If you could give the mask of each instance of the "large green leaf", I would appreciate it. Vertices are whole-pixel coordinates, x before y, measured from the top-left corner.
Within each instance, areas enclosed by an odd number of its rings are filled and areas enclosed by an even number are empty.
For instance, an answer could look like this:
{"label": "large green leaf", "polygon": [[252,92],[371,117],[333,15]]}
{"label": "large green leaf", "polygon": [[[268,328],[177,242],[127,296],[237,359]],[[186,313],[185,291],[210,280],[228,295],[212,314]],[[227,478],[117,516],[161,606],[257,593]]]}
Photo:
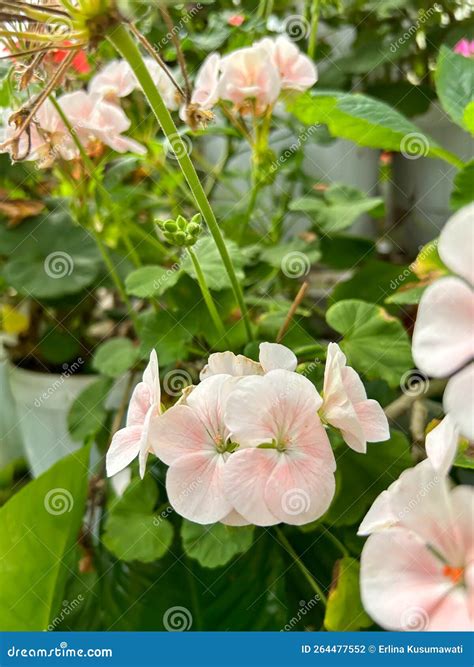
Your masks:
{"label": "large green leaf", "polygon": [[110,379],[106,378],[101,378],[84,389],[75,400],[70,409],[68,416],[68,429],[72,439],[76,441],[85,441],[87,438],[95,436],[103,427],[107,418],[107,412],[104,403],[112,384]]}
{"label": "large green leaf", "polygon": [[399,384],[401,376],[413,366],[410,344],[407,333],[399,320],[391,316],[381,307],[354,299],[336,302],[326,313],[326,318],[329,325],[343,336],[340,346],[347,355],[348,363],[369,379],[384,379],[389,385],[394,387]]}
{"label": "large green leaf", "polygon": [[326,234],[333,234],[351,226],[354,221],[361,215],[372,211],[383,206],[383,199],[378,197],[369,197],[362,192],[354,188],[337,184],[330,187],[322,196],[302,197],[293,201],[290,205],[290,210],[307,212],[313,217],[317,227]]}
{"label": "large green leaf", "polygon": [[219,523],[206,526],[199,525],[185,520],[182,525],[181,532],[184,550],[190,558],[197,560],[202,567],[214,568],[222,566],[229,562],[234,556],[249,549],[253,540],[253,526],[233,527]]}
{"label": "large green leaf", "polygon": [[345,299],[356,297],[361,300],[367,301],[371,303],[381,303],[400,286],[410,282],[414,277],[410,267],[406,265],[396,265],[375,259],[371,259],[351,276],[348,280],[339,282],[334,289],[331,295],[331,303]]}
{"label": "large green leaf", "polygon": [[72,568],[77,568],[77,564],[72,562],[85,508],[89,459],[89,448],[84,448],[57,463],[37,479],[28,484],[11,498],[0,510],[0,631],[44,631],[52,624],[62,601],[65,582]]}
{"label": "large green leaf", "polygon": [[117,378],[121,376],[135,364],[139,357],[139,349],[134,345],[130,339],[116,337],[105,342],[96,348],[93,362],[93,366],[98,372],[111,378]]}
{"label": "large green leaf", "polygon": [[344,557],[335,563],[333,584],[329,593],[325,615],[324,624],[328,631],[355,631],[372,626],[372,621],[363,608],[360,596],[359,580],[360,572],[359,561],[351,557]]}
{"label": "large green leaf", "polygon": [[468,106],[474,99],[474,60],[456,53],[442,45],[436,68],[435,79],[438,96],[444,109],[455,122],[462,127],[471,131],[465,111]]}
{"label": "large green leaf", "polygon": [[193,336],[193,332],[189,330],[188,323],[184,323],[176,317],[170,312],[162,310],[158,312],[151,311],[140,314],[138,319],[139,323],[139,331],[141,342],[140,352],[143,357],[148,357],[152,349],[156,349],[161,364],[166,365],[186,358],[187,354],[186,348]]}
{"label": "large green leaf", "polygon": [[298,118],[307,125],[326,124],[333,136],[351,140],[360,145],[392,151],[400,151],[413,152],[410,147],[425,156],[441,158],[456,166],[463,164],[456,156],[442,148],[419,128],[397,111],[383,102],[362,94],[351,94],[334,91],[318,91],[299,96],[288,108]]}
{"label": "large green leaf", "polygon": [[366,454],[357,453],[344,444],[337,447],[336,452],[336,493],[333,501],[327,513],[323,516],[322,521],[330,526],[342,526],[358,524],[362,519],[377,496],[399,477],[402,471],[413,464],[407,439],[401,432],[392,431],[390,440],[385,442],[368,444]]}
{"label": "large green leaf", "polygon": [[156,483],[150,475],[142,479],[135,479],[128,487],[122,497],[115,500],[109,509],[103,537],[103,542],[110,552],[122,561],[132,561],[151,562],[161,557],[169,550],[173,537],[173,527],[163,514],[154,511],[158,498],[158,488]]}
{"label": "large green leaf", "polygon": [[60,212],[54,212],[27,222],[12,230],[0,229],[0,254],[10,254],[4,268],[4,275],[7,282],[21,293],[41,299],[45,298],[52,299],[79,292],[93,282],[97,276],[101,267],[101,259],[94,240],[84,229],[74,225],[67,214]]}
{"label": "large green leaf", "polygon": [[161,296],[166,290],[175,285],[182,274],[179,264],[177,263],[170,267],[154,266],[145,266],[137,269],[128,275],[125,282],[126,290],[128,294],[142,298],[150,298],[156,296]]}

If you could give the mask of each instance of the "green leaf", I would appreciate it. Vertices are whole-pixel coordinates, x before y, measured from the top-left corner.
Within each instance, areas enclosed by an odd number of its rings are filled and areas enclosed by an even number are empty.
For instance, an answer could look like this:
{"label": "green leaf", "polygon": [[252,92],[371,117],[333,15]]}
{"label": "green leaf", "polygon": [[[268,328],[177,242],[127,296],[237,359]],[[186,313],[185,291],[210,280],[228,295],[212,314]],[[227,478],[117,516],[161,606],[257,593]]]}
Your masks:
{"label": "green leaf", "polygon": [[307,125],[325,123],[333,136],[351,140],[360,145],[392,151],[402,151],[410,143],[410,139],[416,139],[416,144],[426,157],[439,157],[456,166],[462,164],[458,157],[441,147],[418,127],[397,111],[383,102],[361,94],[351,94],[334,91],[315,91],[301,95],[289,106],[289,110],[300,120]]}
{"label": "green leaf", "polygon": [[343,443],[336,450],[336,493],[328,512],[322,517],[322,521],[330,526],[342,526],[358,524],[366,513],[377,496],[399,477],[403,470],[413,465],[408,441],[404,435],[400,432],[392,430],[390,440],[385,442],[368,444],[366,454],[356,453]]}
{"label": "green leaf", "polygon": [[139,328],[139,332],[141,343],[140,353],[143,358],[148,357],[152,349],[156,349],[160,362],[164,366],[178,360],[183,360],[187,358],[187,344],[191,341],[193,334],[189,329],[187,325],[183,325],[178,318],[173,316],[170,312],[162,310],[158,312],[148,312],[140,314],[138,318]]}
{"label": "green leaf", "polygon": [[158,490],[155,480],[150,476],[146,476],[143,480],[139,479],[133,480],[121,498],[115,500],[109,510],[104,531],[103,542],[109,551],[119,559],[127,562],[132,561],[151,562],[162,557],[168,550],[173,540],[173,528],[170,522],[166,520],[164,513],[155,513],[154,509],[158,498]]}
{"label": "green leaf", "polygon": [[332,186],[324,193],[323,197],[304,197],[297,199],[290,204],[290,210],[297,211],[303,211],[312,214],[317,227],[326,234],[333,234],[351,226],[356,219],[362,214],[372,212],[383,205],[383,199],[379,197],[369,197],[355,188],[337,184]]}
{"label": "green leaf", "polygon": [[396,290],[398,286],[409,280],[413,280],[413,274],[409,266],[405,265],[396,265],[375,259],[371,259],[350,278],[346,281],[342,281],[337,284],[331,295],[330,299],[331,303],[354,297],[373,303],[383,303],[387,296],[392,292]]}
{"label": "green leaf", "polygon": [[176,264],[168,268],[160,266],[144,266],[134,271],[127,276],[125,283],[126,290],[129,295],[135,296],[141,298],[150,298],[156,296],[160,296],[165,293],[167,289],[174,286],[182,275],[179,264]]}
{"label": "green leaf", "polygon": [[112,378],[118,378],[131,368],[132,368],[139,358],[139,349],[134,345],[130,339],[117,337],[106,341],[96,348],[93,361],[93,368],[103,375]]}
{"label": "green leaf", "polygon": [[463,121],[464,125],[473,136],[474,134],[474,101],[470,101],[466,107],[463,114]]}
{"label": "green leaf", "polygon": [[[202,237],[193,247],[209,288],[216,291],[231,287],[227,273],[222,263],[222,260],[213,239],[209,237]],[[225,242],[231,258],[239,280],[243,280],[244,276],[242,268],[245,262],[245,256],[233,241],[227,240]],[[182,263],[182,269],[195,280],[197,279],[193,265],[188,255],[186,255]]]}
{"label": "green leaf", "polygon": [[85,510],[89,459],[89,448],[83,448],[58,462],[45,473],[16,493],[0,510],[0,625],[1,631],[45,631],[52,623],[61,605],[66,579],[70,572],[77,569],[77,563],[72,562],[73,548],[78,536]]}
{"label": "green leaf", "polygon": [[104,403],[112,384],[111,380],[107,378],[102,378],[84,389],[75,400],[70,409],[68,416],[68,429],[72,439],[81,442],[96,435],[103,427],[107,417],[107,413]]}
{"label": "green leaf", "polygon": [[254,526],[233,527],[218,523],[206,526],[197,524],[184,520],[182,524],[181,533],[183,544],[183,548],[190,558],[197,560],[202,567],[214,568],[226,565],[235,555],[246,552],[252,545]]}
{"label": "green leaf", "polygon": [[412,286],[408,285],[405,286],[389,296],[385,299],[385,303],[399,305],[417,305],[420,301],[423,293],[428,285],[415,285],[414,287],[412,282]]}
{"label": "green leaf", "polygon": [[464,115],[466,109],[474,99],[474,60],[460,55],[443,45],[440,50],[435,73],[436,90],[441,104],[453,121],[465,129],[469,129]]}
{"label": "green leaf", "polygon": [[472,160],[460,171],[456,175],[454,179],[454,188],[451,197],[450,203],[452,208],[456,210],[474,201],[474,160]]}
{"label": "green leaf", "polygon": [[457,454],[453,465],[457,467],[469,469],[474,469],[474,448],[470,442],[465,438],[461,438],[460,441]]}
{"label": "green leaf", "polygon": [[321,255],[318,242],[309,243],[301,238],[296,238],[288,242],[279,244],[269,247],[264,247],[261,253],[260,258],[274,268],[281,268],[286,261],[291,262],[291,255],[293,254],[296,260],[298,254],[304,254],[307,259],[307,267],[309,271],[310,265],[318,261]]}
{"label": "green leaf", "polygon": [[327,604],[324,621],[325,628],[329,631],[355,631],[370,627],[373,623],[371,619],[366,613],[362,605],[359,586],[360,566],[358,560],[351,557],[344,557],[336,562],[334,570],[334,581],[328,596]]}
{"label": "green leaf", "polygon": [[342,335],[341,347],[346,354],[350,365],[370,379],[383,379],[392,387],[398,386],[402,374],[413,367],[410,344],[407,333],[399,320],[391,316],[382,308],[376,305],[357,300],[345,300],[338,302],[329,308],[326,314],[327,323]]}
{"label": "green leaf", "polygon": [[375,244],[369,239],[342,234],[329,237],[324,235],[320,241],[322,253],[322,262],[329,266],[337,269],[352,268],[359,263],[368,259],[374,255],[375,251]]}
{"label": "green leaf", "polygon": [[[0,254],[11,254],[4,267],[4,275],[7,282],[22,294],[40,299],[54,299],[70,294],[74,294],[89,286],[97,277],[102,264],[95,242],[84,229],[73,224],[69,216],[61,212],[49,213],[44,216],[30,220],[11,230],[0,229]],[[15,248],[22,250],[14,253]]]}

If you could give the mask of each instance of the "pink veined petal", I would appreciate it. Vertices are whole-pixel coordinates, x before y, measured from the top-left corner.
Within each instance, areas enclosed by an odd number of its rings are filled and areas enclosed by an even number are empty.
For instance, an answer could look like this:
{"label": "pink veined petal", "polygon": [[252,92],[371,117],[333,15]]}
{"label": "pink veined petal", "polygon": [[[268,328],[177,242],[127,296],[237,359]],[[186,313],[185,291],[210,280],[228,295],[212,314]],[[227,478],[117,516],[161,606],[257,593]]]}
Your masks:
{"label": "pink veined petal", "polygon": [[224,468],[225,494],[237,512],[249,522],[259,526],[269,526],[279,523],[279,519],[269,510],[265,498],[265,488],[271,473],[277,464],[279,455],[274,449],[261,449],[253,448],[236,451],[229,457]]}
{"label": "pink veined petal", "polygon": [[148,151],[143,145],[128,137],[117,135],[118,136],[102,134],[100,138],[102,139],[104,143],[117,152],[121,153],[130,152],[143,155]]}
{"label": "pink veined petal", "polygon": [[428,287],[423,294],[419,307],[413,337],[413,357],[419,369],[433,377],[448,377],[474,357],[474,291],[461,279],[454,277],[446,277],[440,279]]}
{"label": "pink veined petal", "polygon": [[106,455],[106,464],[107,476],[112,476],[119,472],[129,465],[139,454],[142,431],[142,425],[128,426],[117,431],[113,437],[109,448]]}
{"label": "pink veined petal", "polygon": [[439,254],[444,263],[455,273],[461,276],[474,287],[474,202],[459,210],[450,217],[440,234],[438,248]]}
{"label": "pink veined petal", "polygon": [[150,439],[150,428],[152,422],[159,419],[161,415],[160,416],[159,410],[160,406],[153,404],[149,409],[144,422],[138,457],[139,463],[139,473],[141,478],[143,479],[146,469],[146,463],[151,450]]}
{"label": "pink veined petal", "polygon": [[157,354],[154,348],[151,352],[149,362],[143,373],[143,381],[149,388],[153,403],[160,404],[161,400],[161,392],[159,374],[159,367]]}
{"label": "pink veined petal", "polygon": [[366,442],[381,442],[390,439],[390,433],[387,418],[382,408],[378,402],[372,399],[368,399],[354,405],[358,420],[362,427]]}
{"label": "pink veined petal", "polygon": [[263,375],[263,371],[260,364],[242,355],[236,355],[229,351],[219,353],[214,353],[209,356],[208,362],[202,370],[200,374],[200,379],[203,380],[214,375],[222,374],[234,376]]}
{"label": "pink veined petal", "polygon": [[471,363],[465,368],[453,376],[449,381],[446,387],[443,398],[444,411],[449,414],[459,428],[461,434],[470,440],[474,440],[474,416],[473,412],[474,398],[474,363]]}
{"label": "pink veined petal", "polygon": [[350,366],[344,366],[341,370],[341,374],[344,388],[350,400],[353,404],[360,403],[367,400],[367,394],[363,383],[358,373]]}
{"label": "pink veined petal", "polygon": [[274,343],[262,342],[259,347],[260,352],[259,356],[259,360],[262,368],[265,373],[276,369],[284,369],[290,371],[295,371],[297,366],[297,358],[291,350],[285,346],[280,344]]}
{"label": "pink veined petal", "polygon": [[[444,564],[427,549],[424,543],[415,533],[403,529],[393,528],[371,535],[364,546],[361,558],[361,573],[360,577],[362,602],[367,612],[379,625],[389,630],[431,630],[435,612],[447,594],[451,596],[453,585],[448,577],[443,576]],[[450,618],[442,616],[443,629],[439,627],[439,617],[437,621],[437,629],[454,630],[464,628],[454,627]]]}
{"label": "pink veined petal", "polygon": [[221,436],[223,440],[227,439],[228,433],[224,423],[224,413],[228,397],[235,386],[235,378],[229,375],[220,374],[215,376],[210,377],[204,380],[198,385],[187,395],[186,404],[191,407],[213,438]]}
{"label": "pink veined petal", "polygon": [[170,503],[177,513],[193,522],[206,525],[218,522],[229,514],[233,508],[224,492],[223,473],[226,464],[223,455],[206,451],[187,455],[180,458],[171,465],[167,472],[166,485],[168,496]]}
{"label": "pink veined petal", "polygon": [[385,490],[376,498],[359,527],[357,535],[366,536],[370,534],[393,526],[397,524],[399,519],[392,507],[390,490]]}
{"label": "pink veined petal", "polygon": [[474,628],[474,616],[472,606],[474,601],[472,592],[470,593],[461,587],[453,587],[449,593],[444,596],[438,605],[431,613],[429,631],[443,631],[447,630],[454,631],[472,631]]}
{"label": "pink veined petal", "polygon": [[266,485],[264,497],[267,505],[271,512],[281,521],[289,524],[300,525],[316,520],[326,512],[334,496],[335,490],[335,481],[333,469],[325,466],[318,457],[298,452],[289,452],[280,454],[276,465],[273,469]]}
{"label": "pink veined petal", "polygon": [[231,526],[245,526],[251,524],[243,516],[233,509],[227,516],[221,519],[221,523]]}
{"label": "pink veined petal", "polygon": [[139,425],[143,425],[148,411],[151,404],[151,398],[149,387],[143,382],[139,382],[134,389],[130,401],[128,409],[126,422],[127,426]]}
{"label": "pink veined petal", "polygon": [[448,413],[444,418],[434,429],[430,431],[426,437],[425,446],[427,455],[432,464],[434,469],[441,475],[447,474],[453,463],[457,450],[459,435],[459,430],[450,415]]}
{"label": "pink veined petal", "polygon": [[149,442],[154,452],[158,458],[168,465],[172,464],[183,456],[201,452],[215,453],[215,445],[209,433],[192,408],[187,405],[175,405],[159,417],[151,422],[149,432]]}

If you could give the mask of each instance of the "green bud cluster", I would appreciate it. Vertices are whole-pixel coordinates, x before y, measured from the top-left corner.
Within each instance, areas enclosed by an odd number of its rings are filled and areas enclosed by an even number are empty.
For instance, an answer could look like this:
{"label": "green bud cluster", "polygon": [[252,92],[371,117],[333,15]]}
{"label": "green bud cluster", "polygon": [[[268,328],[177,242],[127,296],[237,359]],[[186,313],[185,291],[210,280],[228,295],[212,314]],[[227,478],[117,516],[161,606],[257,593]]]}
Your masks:
{"label": "green bud cluster", "polygon": [[171,244],[182,247],[188,247],[194,245],[198,239],[201,229],[201,215],[198,213],[188,221],[179,214],[175,220],[170,219],[157,223],[162,231],[165,238]]}

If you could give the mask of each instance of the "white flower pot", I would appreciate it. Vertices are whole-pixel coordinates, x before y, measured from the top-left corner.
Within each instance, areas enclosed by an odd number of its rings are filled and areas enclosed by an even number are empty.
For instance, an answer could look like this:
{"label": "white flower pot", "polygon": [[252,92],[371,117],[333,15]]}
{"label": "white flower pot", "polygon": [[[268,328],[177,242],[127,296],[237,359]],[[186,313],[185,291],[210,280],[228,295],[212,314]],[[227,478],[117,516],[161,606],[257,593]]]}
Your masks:
{"label": "white flower pot", "polygon": [[[442,160],[423,157],[409,159],[398,153],[394,155],[393,172],[393,219],[400,223],[393,235],[399,244],[409,253],[416,253],[420,247],[437,236],[452,212],[449,204],[452,191],[454,178],[458,171],[454,166]],[[429,112],[413,120],[420,129],[422,142],[424,131],[441,146],[466,161],[473,157],[474,141],[470,135],[452,122],[440,107],[432,105]]]}
{"label": "white flower pot", "polygon": [[80,448],[81,444],[71,440],[67,426],[67,415],[72,404],[79,394],[97,378],[93,375],[88,376],[41,373],[23,369],[10,365],[10,386],[15,402],[19,430],[22,436],[24,449],[33,475],[36,477],[49,468],[57,461]]}

